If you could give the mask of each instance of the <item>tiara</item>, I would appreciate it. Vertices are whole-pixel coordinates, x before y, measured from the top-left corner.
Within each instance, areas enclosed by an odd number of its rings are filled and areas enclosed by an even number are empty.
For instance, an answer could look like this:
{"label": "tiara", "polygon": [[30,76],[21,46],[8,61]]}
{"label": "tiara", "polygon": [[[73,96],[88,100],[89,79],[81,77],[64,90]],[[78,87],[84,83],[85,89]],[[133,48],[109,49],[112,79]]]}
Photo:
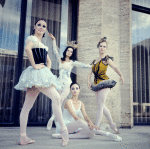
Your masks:
{"label": "tiara", "polygon": [[69,42],[68,40],[67,45],[68,46],[70,46],[74,48],[75,49],[79,47],[79,44],[76,44],[76,41],[71,41]]}

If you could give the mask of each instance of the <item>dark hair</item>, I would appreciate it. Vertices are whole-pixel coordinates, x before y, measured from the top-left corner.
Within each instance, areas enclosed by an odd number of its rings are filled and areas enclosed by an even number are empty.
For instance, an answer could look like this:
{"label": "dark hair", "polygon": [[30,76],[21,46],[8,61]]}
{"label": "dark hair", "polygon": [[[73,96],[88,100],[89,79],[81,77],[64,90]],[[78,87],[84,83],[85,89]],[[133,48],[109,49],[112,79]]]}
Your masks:
{"label": "dark hair", "polygon": [[97,47],[98,49],[100,45],[100,43],[105,42],[107,45],[108,46],[107,40],[106,42],[107,37],[104,37],[98,42]]}
{"label": "dark hair", "polygon": [[[35,26],[36,25],[38,21],[42,20],[46,22],[46,20],[44,19],[39,19],[35,22]],[[34,35],[35,33],[35,29],[33,29],[31,35]],[[44,33],[42,38],[45,37],[45,33]]]}
{"label": "dark hair", "polygon": [[68,48],[72,48],[73,50],[73,51],[72,55],[69,59],[74,61],[75,59],[75,49],[71,46],[67,46],[63,53],[63,58],[60,59],[63,61],[65,61],[66,55],[66,51],[67,53]]}
{"label": "dark hair", "polygon": [[79,87],[80,90],[80,85],[76,82],[72,82],[70,86],[70,90],[71,88],[74,84],[77,84]]}

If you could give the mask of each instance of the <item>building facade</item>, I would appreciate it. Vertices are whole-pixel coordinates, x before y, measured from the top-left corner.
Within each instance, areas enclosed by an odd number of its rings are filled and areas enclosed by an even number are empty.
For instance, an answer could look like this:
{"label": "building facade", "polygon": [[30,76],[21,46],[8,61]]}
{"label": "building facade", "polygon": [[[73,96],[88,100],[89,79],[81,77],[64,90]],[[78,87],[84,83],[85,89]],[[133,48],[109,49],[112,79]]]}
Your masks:
{"label": "building facade", "polygon": [[[133,97],[132,76],[132,63],[131,30],[131,10],[132,4],[131,6],[131,1],[117,0],[112,1],[110,0],[104,0],[99,1],[95,0],[87,2],[85,1],[79,1],[79,17],[78,40],[83,46],[78,51],[78,56],[79,60],[84,58],[87,59],[87,62],[90,63],[99,56],[97,48],[96,49],[97,44],[101,37],[107,37],[108,43],[108,54],[114,58],[114,62],[118,67],[121,71],[124,77],[125,82],[124,85],[120,85],[119,78],[112,69],[108,71],[108,77],[112,78],[118,82],[116,86],[110,92],[106,101],[106,104],[110,110],[114,121],[122,127],[133,127],[133,110],[132,101]],[[92,113],[91,117],[93,118],[94,122],[97,108],[96,106],[95,95],[92,91],[87,91],[89,92],[83,91],[83,97],[82,97],[89,107],[87,108],[90,109],[89,114]],[[85,85],[84,90],[88,90],[87,83],[83,83],[80,79],[77,78],[78,82]],[[102,122],[106,122],[105,118]],[[95,103],[92,104],[93,100]]]}
{"label": "building facade", "polygon": [[[146,1],[126,0],[81,0],[77,1],[69,0],[16,0],[12,2],[11,0],[3,0],[0,5],[0,13],[1,17],[0,28],[1,33],[0,44],[0,69],[1,73],[0,100],[0,125],[19,125],[19,115],[25,96],[25,92],[16,91],[13,87],[18,80],[21,73],[26,67],[30,65],[27,57],[24,52],[24,41],[28,35],[29,36],[32,31],[34,24],[37,19],[43,18],[47,21],[48,29],[56,38],[57,44],[60,48],[61,55],[66,45],[67,41],[76,40],[80,45],[76,52],[77,59],[86,63],[90,63],[98,57],[97,42],[103,37],[107,37],[108,43],[108,54],[114,58],[114,62],[121,71],[124,77],[125,82],[122,86],[119,81],[119,76],[110,68],[108,68],[108,76],[117,81],[117,85],[110,91],[106,101],[106,104],[110,110],[114,121],[118,126],[131,128],[135,125],[150,124],[150,99],[149,95],[150,91],[150,75],[149,44],[149,35],[150,30],[149,26],[150,2]],[[97,109],[95,93],[87,87],[87,73],[80,71],[77,76],[73,76],[72,79],[80,84],[81,88],[80,98],[85,104],[87,113],[94,123]],[[47,122],[51,114],[51,101],[43,95],[39,95],[30,113],[29,120],[29,125],[46,125]],[[104,116],[102,122],[103,123],[108,123]],[[57,75],[59,73],[52,71]],[[142,21],[146,23],[141,24]],[[93,83],[93,76],[91,81]],[[51,62],[55,63],[55,60]]]}

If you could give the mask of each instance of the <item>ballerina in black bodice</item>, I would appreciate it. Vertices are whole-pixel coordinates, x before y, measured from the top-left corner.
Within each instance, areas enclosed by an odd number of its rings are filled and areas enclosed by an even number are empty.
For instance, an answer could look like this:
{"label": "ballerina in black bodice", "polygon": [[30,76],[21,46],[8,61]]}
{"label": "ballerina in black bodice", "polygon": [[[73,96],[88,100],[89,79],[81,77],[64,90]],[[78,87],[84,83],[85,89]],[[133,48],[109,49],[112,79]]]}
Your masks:
{"label": "ballerina in black bodice", "polygon": [[61,98],[56,89],[61,89],[61,84],[57,81],[57,77],[51,73],[53,72],[50,71],[51,65],[51,61],[47,53],[48,53],[48,47],[45,46],[41,41],[42,38],[47,29],[47,25],[45,21],[44,20],[40,20],[35,23],[34,29],[34,33],[26,39],[26,43],[25,50],[27,54],[29,60],[32,66],[30,66],[22,72],[18,83],[15,87],[15,89],[20,90],[26,90],[26,95],[25,100],[20,116],[20,145],[24,145],[36,142],[27,137],[26,130],[27,125],[28,115],[38,95],[41,92],[47,96],[52,100],[53,111],[57,121],[60,125],[61,127],[62,141],[62,145],[65,146],[67,145],[69,139],[68,138],[68,132],[66,127],[63,121],[60,102]]}

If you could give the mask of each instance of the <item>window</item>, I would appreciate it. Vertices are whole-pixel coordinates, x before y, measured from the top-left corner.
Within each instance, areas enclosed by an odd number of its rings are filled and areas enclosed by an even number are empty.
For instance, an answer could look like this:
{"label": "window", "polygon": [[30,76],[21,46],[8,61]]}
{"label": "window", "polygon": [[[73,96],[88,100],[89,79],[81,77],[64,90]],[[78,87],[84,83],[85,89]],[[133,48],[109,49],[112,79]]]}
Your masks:
{"label": "window", "polygon": [[[150,15],[147,13],[150,13],[150,9],[142,6],[144,6],[150,7],[150,2],[147,0],[140,1],[138,0],[132,0],[133,4],[137,4],[137,5],[133,5],[132,18],[132,42],[133,62],[133,96],[134,124],[150,124]],[[136,6],[138,5],[142,5],[140,6]]]}

